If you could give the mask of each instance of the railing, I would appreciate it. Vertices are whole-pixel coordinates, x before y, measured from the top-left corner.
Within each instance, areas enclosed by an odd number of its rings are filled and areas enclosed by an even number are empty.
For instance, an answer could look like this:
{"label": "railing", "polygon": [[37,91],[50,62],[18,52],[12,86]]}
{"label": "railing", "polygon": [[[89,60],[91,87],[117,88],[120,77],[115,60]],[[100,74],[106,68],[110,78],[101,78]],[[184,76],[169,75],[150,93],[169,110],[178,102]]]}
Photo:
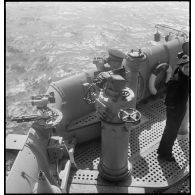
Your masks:
{"label": "railing", "polygon": [[164,31],[171,33],[169,34],[174,34],[178,36],[182,36],[186,38],[188,38],[188,36],[184,31],[176,29],[170,26],[162,24],[156,24],[155,27],[157,29],[157,33],[159,28],[160,29]]}

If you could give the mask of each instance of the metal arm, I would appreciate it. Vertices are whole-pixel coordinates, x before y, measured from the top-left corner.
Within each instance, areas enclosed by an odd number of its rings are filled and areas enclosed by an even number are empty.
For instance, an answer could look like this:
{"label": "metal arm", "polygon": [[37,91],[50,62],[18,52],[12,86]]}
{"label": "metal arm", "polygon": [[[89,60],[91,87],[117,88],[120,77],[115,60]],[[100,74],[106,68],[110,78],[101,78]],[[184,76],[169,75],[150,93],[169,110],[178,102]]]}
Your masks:
{"label": "metal arm", "polygon": [[[174,28],[167,25],[161,24],[157,24],[156,23],[155,28],[163,30],[170,33],[177,34],[181,36],[186,36],[184,37],[188,38],[188,35],[184,32],[180,30]],[[176,33],[173,33],[174,31]],[[172,30],[173,32],[171,32]]]}
{"label": "metal arm", "polygon": [[34,114],[30,114],[32,115],[26,115],[14,117],[11,118],[11,121],[16,121],[18,123],[27,122],[40,120],[44,120],[45,121],[49,119],[51,117],[49,116],[42,116]]}

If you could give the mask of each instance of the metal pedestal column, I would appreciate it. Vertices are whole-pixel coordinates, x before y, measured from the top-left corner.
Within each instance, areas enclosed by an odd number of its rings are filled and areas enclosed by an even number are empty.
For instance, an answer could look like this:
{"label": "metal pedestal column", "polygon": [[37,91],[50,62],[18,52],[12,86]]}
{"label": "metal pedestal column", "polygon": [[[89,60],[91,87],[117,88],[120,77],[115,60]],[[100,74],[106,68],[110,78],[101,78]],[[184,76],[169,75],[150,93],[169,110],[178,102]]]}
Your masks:
{"label": "metal pedestal column", "polygon": [[129,131],[126,127],[124,122],[122,123],[114,124],[101,120],[102,126],[101,134],[102,150],[102,154],[99,166],[98,168],[101,176],[106,179],[110,181],[119,181],[124,179],[128,177],[130,174],[132,167],[132,166],[128,159],[128,153],[129,135]]}
{"label": "metal pedestal column", "polygon": [[134,95],[133,91],[129,88],[125,87],[126,81],[122,76],[113,74],[109,78],[105,87],[99,94],[98,98],[96,98],[96,109],[101,121],[101,147],[102,154],[98,168],[101,176],[106,179],[110,181],[119,181],[124,179],[130,175],[131,165],[128,159],[129,130],[126,126],[126,123],[131,123],[137,122],[137,113],[139,112],[134,109],[128,107],[129,103],[134,99]]}

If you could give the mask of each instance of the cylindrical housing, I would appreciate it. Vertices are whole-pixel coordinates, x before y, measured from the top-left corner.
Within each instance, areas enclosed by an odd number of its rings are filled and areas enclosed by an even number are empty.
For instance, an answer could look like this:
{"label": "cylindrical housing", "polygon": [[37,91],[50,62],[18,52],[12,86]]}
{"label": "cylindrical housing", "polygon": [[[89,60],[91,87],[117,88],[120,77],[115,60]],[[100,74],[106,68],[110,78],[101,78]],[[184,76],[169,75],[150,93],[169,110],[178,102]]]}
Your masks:
{"label": "cylindrical housing", "polygon": [[[127,96],[123,96],[121,95],[116,99],[112,99],[112,97],[108,97],[107,94],[110,94],[111,96],[111,89],[109,93],[107,88],[105,91],[101,91],[99,94],[99,96],[96,100],[96,108],[97,112],[100,116],[100,120],[102,115],[103,116],[105,121],[115,124],[121,123],[122,122],[118,115],[121,109],[125,109],[129,107],[130,102],[134,100],[134,92],[130,89],[126,87],[125,89],[124,87],[124,92],[128,93],[127,94]],[[104,92],[106,91],[107,93]]]}
{"label": "cylindrical housing", "polygon": [[165,62],[169,64],[174,68],[178,60],[177,56],[178,52],[182,51],[182,46],[184,42],[184,40],[180,38],[177,38],[169,42],[165,43],[161,45],[154,46],[150,48],[146,48],[141,50],[146,54],[146,55],[148,59],[150,67],[151,66],[153,66],[159,63],[160,62]]}
{"label": "cylindrical housing", "polygon": [[140,57],[138,57],[128,56],[128,57],[125,62],[125,67],[127,71],[127,79],[128,83],[127,86],[131,89],[132,89],[135,95],[135,96],[134,100],[131,101],[129,105],[129,107],[134,108],[136,107],[137,92],[138,88],[138,76],[140,67],[142,62],[144,62],[146,60],[146,56],[144,55],[140,55]]}
{"label": "cylindrical housing", "polygon": [[[171,67],[173,71],[171,72],[173,73],[176,67],[177,61],[178,61],[177,54],[182,51],[182,46],[185,40],[182,38],[177,38],[175,39],[170,41],[163,44],[150,47],[146,48],[142,48],[142,52],[146,55],[146,60],[142,62],[140,62],[139,66],[138,83],[136,97],[137,95],[136,101],[146,98],[151,95],[148,85],[149,80],[152,72],[155,67],[160,63],[168,63]],[[156,79],[155,85],[158,86],[159,82],[166,79],[166,72],[161,72]],[[134,84],[130,84],[132,85],[127,85],[128,87],[134,89],[131,87],[135,85]],[[132,81],[133,83],[133,78]]]}
{"label": "cylindrical housing", "polygon": [[100,162],[99,167],[100,175],[104,178],[111,181],[119,181],[124,179],[128,176],[129,176],[131,169],[131,165],[129,161],[128,160],[128,152],[129,136],[129,132],[125,125],[125,123],[113,124],[102,120],[101,123],[102,123],[101,138],[101,147],[102,153]]}
{"label": "cylindrical housing", "polygon": [[[128,156],[129,134],[129,130],[126,126],[126,123],[121,119],[120,114],[121,109],[127,109],[129,104],[134,98],[134,94],[132,90],[126,87],[123,89],[123,93],[118,93],[121,95],[117,96],[113,93],[104,93],[104,91],[100,92],[99,96],[96,100],[96,105],[97,113],[99,114],[101,122],[101,149],[102,153],[99,164],[98,168],[101,176],[106,179],[112,181],[119,181],[124,179],[130,175],[131,168],[131,164],[128,160]],[[114,100],[114,95],[117,98]],[[120,83],[118,80],[115,81]],[[119,91],[121,90],[119,87]]]}
{"label": "cylindrical housing", "polygon": [[72,121],[90,113],[91,112],[95,110],[94,104],[87,104],[87,103],[84,99],[85,96],[87,91],[87,87],[85,87],[84,83],[88,83],[92,82],[94,76],[95,68],[94,70],[83,73],[55,82],[51,83],[47,91],[47,94],[51,93],[49,92],[54,92],[55,102],[55,107],[60,110],[62,111],[63,115],[62,123],[59,125],[58,129],[57,129],[59,133],[64,131],[67,125]]}

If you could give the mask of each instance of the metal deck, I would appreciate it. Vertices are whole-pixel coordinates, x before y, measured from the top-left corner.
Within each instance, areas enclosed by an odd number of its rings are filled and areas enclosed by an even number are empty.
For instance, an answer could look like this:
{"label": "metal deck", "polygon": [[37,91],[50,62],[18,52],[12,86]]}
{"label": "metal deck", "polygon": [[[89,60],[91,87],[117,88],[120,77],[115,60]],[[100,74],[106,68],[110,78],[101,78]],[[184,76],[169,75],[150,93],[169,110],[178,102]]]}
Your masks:
{"label": "metal deck", "polygon": [[[184,192],[189,193],[189,138],[188,136],[179,136],[175,142],[173,152],[176,162],[165,162],[157,159],[157,150],[165,125],[165,107],[163,103],[164,97],[162,96],[154,101],[153,100],[146,103],[139,103],[137,109],[142,113],[143,119],[141,123],[131,128],[129,139],[129,159],[133,167],[131,175],[128,180],[121,182],[113,183],[103,180],[100,176],[97,168],[101,154],[101,140],[95,140],[88,143],[77,145],[75,152],[75,161],[79,169],[77,171],[71,170],[68,182],[68,189],[69,193],[130,193],[165,192]],[[79,123],[77,119],[77,125],[83,125],[90,122],[89,120],[96,120],[96,118],[87,116],[87,120],[82,119]]]}

